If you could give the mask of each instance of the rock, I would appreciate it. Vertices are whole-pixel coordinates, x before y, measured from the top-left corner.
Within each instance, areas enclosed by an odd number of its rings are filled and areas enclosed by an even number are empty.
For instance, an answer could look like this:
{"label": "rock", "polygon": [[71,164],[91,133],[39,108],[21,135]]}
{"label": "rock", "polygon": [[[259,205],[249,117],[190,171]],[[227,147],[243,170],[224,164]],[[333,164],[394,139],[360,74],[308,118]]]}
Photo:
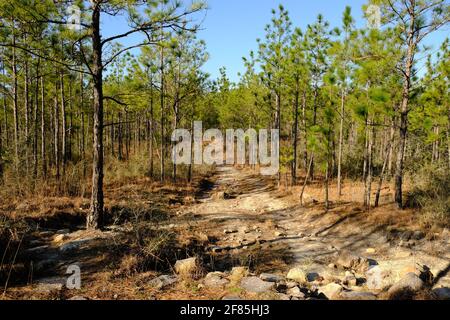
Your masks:
{"label": "rock", "polygon": [[444,287],[440,288],[436,288],[432,291],[438,300],[450,300],[450,288]]}
{"label": "rock", "polygon": [[323,281],[323,279],[318,273],[314,272],[311,272],[306,275],[306,278],[308,282],[313,282],[317,280],[318,281],[322,279]]}
{"label": "rock", "polygon": [[356,286],[358,281],[354,274],[348,271],[346,271],[344,281],[343,279],[343,284],[349,286]]}
{"label": "rock", "polygon": [[181,260],[176,261],[174,268],[176,273],[182,277],[185,278],[190,278],[194,276],[199,270],[200,269],[198,261],[199,260],[195,257],[191,257],[193,258],[189,258]]}
{"label": "rock", "polygon": [[394,282],[391,270],[384,268],[380,266],[374,266],[365,273],[366,277],[366,285],[369,290],[383,290],[391,286]]}
{"label": "rock", "polygon": [[425,284],[415,273],[409,273],[398,282],[393,285],[388,291],[388,295],[390,299],[408,299],[408,300],[412,298],[414,294],[423,289]]}
{"label": "rock", "polygon": [[225,279],[223,273],[217,272],[211,272],[213,273],[208,273],[204,280],[203,279],[203,284],[207,287],[211,288],[222,287],[226,286],[230,281],[227,279]]}
{"label": "rock", "polygon": [[241,280],[241,287],[247,291],[247,292],[256,293],[263,293],[271,290],[275,287],[275,283],[271,282],[268,282],[264,281],[257,277],[246,277]]}
{"label": "rock", "polygon": [[222,300],[227,301],[236,301],[243,300],[237,295],[227,295],[223,297]]}
{"label": "rock", "polygon": [[295,282],[304,283],[306,280],[307,282],[307,276],[305,272],[300,267],[291,268],[286,277],[287,279],[297,281]]}
{"label": "rock", "polygon": [[212,199],[215,200],[225,200],[226,198],[226,193],[222,191],[218,191],[220,192],[217,192],[212,195]]}
{"label": "rock", "polygon": [[43,278],[38,280],[36,284],[36,291],[41,292],[46,292],[48,293],[54,291],[59,291],[63,289],[66,284],[67,279],[64,277],[51,277],[47,278]]}
{"label": "rock", "polygon": [[271,282],[280,282],[284,280],[284,277],[278,275],[266,273],[264,273],[260,275],[260,279],[264,281]]}
{"label": "rock", "polygon": [[89,242],[96,239],[95,237],[91,237],[87,238],[81,239],[66,243],[59,248],[60,251],[65,253],[76,250],[80,249],[83,246]]}
{"label": "rock", "polygon": [[330,300],[334,299],[338,299],[340,294],[343,290],[343,287],[340,285],[336,283],[331,283],[327,285],[321,287],[320,286],[318,291],[323,294]]}
{"label": "rock", "polygon": [[332,263],[331,263],[327,266],[332,269],[336,269],[337,268],[336,264]]}
{"label": "rock", "polygon": [[284,233],[279,231],[275,231],[277,232],[274,232],[275,237],[285,237],[288,236]]}
{"label": "rock", "polygon": [[406,277],[405,276],[409,273],[413,273],[416,275],[423,281],[427,284],[432,284],[434,277],[429,268],[425,265],[415,264],[410,264],[412,265],[406,267],[402,269],[399,273],[400,278]]}
{"label": "rock", "polygon": [[299,284],[297,282],[293,281],[287,281],[286,284],[286,288],[290,289],[291,288],[295,287]]}
{"label": "rock", "polygon": [[183,202],[185,205],[194,204],[196,203],[195,198],[191,196],[186,196],[185,198],[184,196]]}
{"label": "rock", "polygon": [[376,249],[374,248],[367,248],[366,251],[367,254],[375,254],[376,253]]}
{"label": "rock", "polygon": [[162,289],[163,289],[177,282],[178,280],[176,276],[170,275],[162,275],[154,279],[149,282],[149,285],[159,290]]}
{"label": "rock", "polygon": [[225,229],[224,232],[224,234],[229,234],[236,233],[239,231],[236,229]]}
{"label": "rock", "polygon": [[377,299],[376,295],[370,292],[351,291],[349,292],[341,292],[340,296],[342,299],[349,300],[375,300]]}
{"label": "rock", "polygon": [[345,269],[352,269],[354,270],[367,268],[370,264],[368,260],[364,258],[355,255],[348,251],[344,250],[344,251],[339,252],[338,257],[336,263],[339,266]]}
{"label": "rock", "polygon": [[83,301],[88,300],[88,299],[82,296],[75,296],[68,299],[68,300]]}
{"label": "rock", "polygon": [[286,294],[290,296],[303,299],[305,298],[305,294],[302,292],[301,292],[300,288],[296,286],[296,287],[291,288],[286,291]]}
{"label": "rock", "polygon": [[233,267],[231,271],[230,277],[234,278],[238,278],[240,279],[247,276],[249,272],[247,267]]}
{"label": "rock", "polygon": [[54,236],[53,241],[55,243],[61,243],[68,239],[69,237],[65,234],[58,234]]}

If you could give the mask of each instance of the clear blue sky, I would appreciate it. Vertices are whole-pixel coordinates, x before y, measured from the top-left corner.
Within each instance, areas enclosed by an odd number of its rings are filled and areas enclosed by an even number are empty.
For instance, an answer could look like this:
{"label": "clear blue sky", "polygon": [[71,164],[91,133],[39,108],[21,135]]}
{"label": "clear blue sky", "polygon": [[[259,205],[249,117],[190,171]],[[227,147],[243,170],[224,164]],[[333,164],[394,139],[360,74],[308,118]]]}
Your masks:
{"label": "clear blue sky", "polygon": [[[352,7],[352,14],[356,21],[357,27],[363,27],[366,23],[363,17],[362,6],[367,0],[207,0],[209,8],[205,15],[200,16],[205,19],[202,24],[202,29],[199,33],[199,38],[205,40],[210,57],[203,70],[211,74],[212,79],[219,75],[219,68],[223,66],[227,67],[227,73],[231,80],[237,82],[238,78],[237,74],[244,71],[242,57],[248,56],[249,52],[257,49],[256,38],[264,38],[264,28],[271,18],[271,8],[277,8],[280,3],[288,10],[294,26],[304,28],[314,22],[318,14],[323,14],[326,20],[330,22],[332,28],[341,26],[342,13],[347,5]],[[106,17],[103,24],[103,35],[105,36],[126,30],[125,20],[121,18]],[[426,40],[426,44],[431,45],[436,50],[447,35],[449,37],[449,28],[434,34]],[[126,43],[131,43],[138,38],[126,39]]]}

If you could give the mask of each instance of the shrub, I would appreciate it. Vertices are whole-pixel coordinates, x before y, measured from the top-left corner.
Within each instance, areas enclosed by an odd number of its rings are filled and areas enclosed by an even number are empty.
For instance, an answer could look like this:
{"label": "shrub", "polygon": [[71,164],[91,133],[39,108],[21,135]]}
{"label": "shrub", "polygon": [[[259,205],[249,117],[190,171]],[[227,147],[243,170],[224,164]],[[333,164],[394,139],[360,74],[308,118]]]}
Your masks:
{"label": "shrub", "polygon": [[421,209],[421,222],[428,226],[436,225],[443,226],[448,226],[450,223],[450,172],[447,168],[435,166],[425,166],[418,171],[412,178],[412,187],[411,191],[407,193],[406,204],[409,207]]}

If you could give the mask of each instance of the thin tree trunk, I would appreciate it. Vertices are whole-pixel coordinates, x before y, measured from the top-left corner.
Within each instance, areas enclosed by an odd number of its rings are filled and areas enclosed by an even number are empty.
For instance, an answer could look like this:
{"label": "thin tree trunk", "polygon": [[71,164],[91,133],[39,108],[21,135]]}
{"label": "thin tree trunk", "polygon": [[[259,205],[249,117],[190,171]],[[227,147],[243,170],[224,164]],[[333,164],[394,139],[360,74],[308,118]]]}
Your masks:
{"label": "thin tree trunk", "polygon": [[18,86],[16,58],[16,49],[15,51],[16,39],[13,32],[13,43],[12,54],[13,88],[13,103],[14,125],[14,133],[15,155],[15,159],[14,163],[15,165],[16,171],[18,171],[19,161],[19,121],[18,116],[19,118],[18,111]]}
{"label": "thin tree trunk", "polygon": [[104,175],[103,170],[103,118],[103,76],[102,53],[102,47],[100,29],[100,4],[94,5],[92,16],[92,29],[93,63],[92,69],[93,73],[93,83],[94,87],[93,100],[94,112],[93,135],[93,169],[92,182],[91,205],[90,211],[87,217],[87,229],[96,229],[101,227],[101,219],[103,215],[104,206],[103,183],[103,179]]}
{"label": "thin tree trunk", "polygon": [[341,109],[340,114],[341,112],[340,123],[339,131],[338,162],[337,184],[338,192],[338,197],[342,197],[342,168],[343,146],[343,129],[344,125],[345,109],[345,98],[344,89],[342,89],[341,98]]}
{"label": "thin tree trunk", "polygon": [[308,180],[309,179],[313,164],[314,160],[314,154],[311,154],[307,172],[303,186],[301,191],[300,198],[300,202],[302,206],[303,204],[303,200],[304,192],[306,188]]}
{"label": "thin tree trunk", "polygon": [[47,169],[46,148],[46,137],[45,130],[46,132],[45,110],[45,96],[44,77],[42,76],[40,77],[41,85],[41,157],[42,175],[45,180],[47,177]]}
{"label": "thin tree trunk", "polygon": [[294,125],[293,146],[293,151],[292,174],[292,185],[296,185],[297,183],[297,168],[298,146],[298,136],[299,124],[298,120],[299,112],[299,93],[298,82],[299,80],[297,78],[297,86],[295,94],[294,115]]}

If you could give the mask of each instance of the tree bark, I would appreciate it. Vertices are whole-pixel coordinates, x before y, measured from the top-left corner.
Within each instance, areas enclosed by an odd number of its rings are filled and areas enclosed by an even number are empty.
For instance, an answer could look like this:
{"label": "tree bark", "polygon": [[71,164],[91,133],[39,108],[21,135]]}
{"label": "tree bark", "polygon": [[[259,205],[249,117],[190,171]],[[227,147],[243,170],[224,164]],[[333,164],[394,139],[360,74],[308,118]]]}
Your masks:
{"label": "tree bark", "polygon": [[103,215],[104,206],[103,185],[103,179],[104,175],[103,170],[103,111],[103,76],[102,53],[102,47],[100,29],[100,18],[101,12],[100,7],[100,3],[96,3],[93,8],[92,19],[92,34],[93,64],[92,68],[93,76],[93,84],[94,88],[93,97],[94,116],[93,123],[93,168],[92,183],[91,204],[90,211],[87,217],[87,229],[98,229],[101,225],[101,219]]}

